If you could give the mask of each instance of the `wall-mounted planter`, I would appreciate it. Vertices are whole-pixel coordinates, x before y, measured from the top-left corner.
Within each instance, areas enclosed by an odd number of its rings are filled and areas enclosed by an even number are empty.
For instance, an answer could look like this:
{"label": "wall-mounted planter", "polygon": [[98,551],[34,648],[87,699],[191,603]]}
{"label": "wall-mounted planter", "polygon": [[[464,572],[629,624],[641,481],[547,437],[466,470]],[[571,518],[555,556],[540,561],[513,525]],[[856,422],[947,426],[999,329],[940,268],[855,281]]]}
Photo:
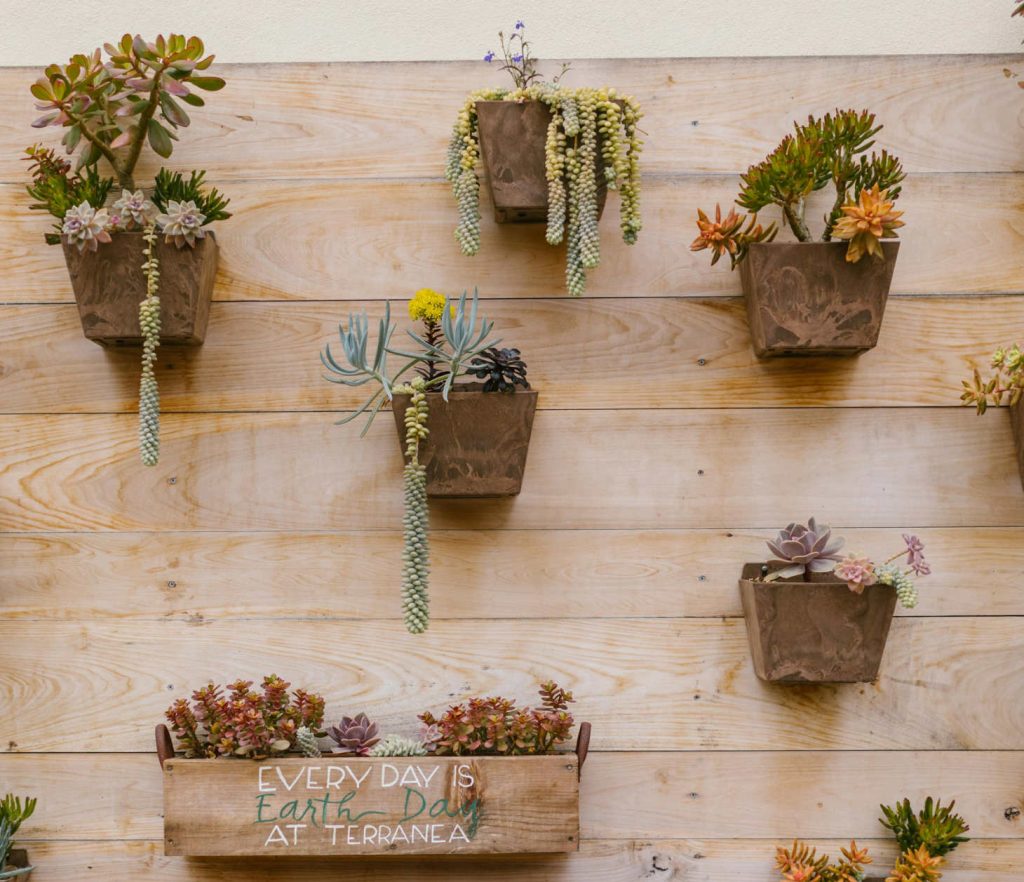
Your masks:
{"label": "wall-mounted planter", "polygon": [[[123,231],[113,234],[111,242],[102,245],[94,252],[80,250],[64,241],[63,248],[85,336],[102,345],[142,345],[139,323],[139,305],[146,295],[146,281],[142,269],[145,245],[142,232]],[[193,247],[178,248],[160,238],[157,245],[160,274],[161,342],[166,345],[200,345],[205,337],[218,260],[218,247],[214,233],[209,233]]]}
{"label": "wall-mounted planter", "polygon": [[[552,112],[544,102],[535,100],[521,102],[496,100],[476,102],[476,107],[480,148],[494,209],[495,221],[499,223],[525,223],[546,221],[548,208],[548,183],[546,173],[545,143]],[[603,172],[603,159],[599,149],[597,158],[598,202],[599,218],[603,210],[607,195]]]}
{"label": "wall-mounted planter", "polygon": [[[520,492],[526,463],[538,393],[531,390],[518,390],[513,393],[483,393],[481,384],[468,384],[453,388],[446,403],[439,392],[428,392],[429,412],[427,427],[430,433],[420,449],[420,460],[426,468],[428,497],[495,497],[516,495]],[[400,445],[405,446],[404,415],[409,403],[409,395],[395,393],[392,406]]]}
{"label": "wall-mounted planter", "polygon": [[829,573],[811,575],[811,582],[806,582],[800,577],[769,582],[759,581],[762,564],[747,563],[739,583],[749,642],[756,675],[764,681],[785,683],[825,683],[870,682],[877,678],[897,599],[895,589],[879,584],[867,587],[859,596]]}
{"label": "wall-mounted planter", "polygon": [[758,357],[789,356],[854,355],[876,346],[900,244],[898,240],[884,240],[882,244],[884,260],[866,256],[856,263],[846,262],[847,242],[777,242],[752,244],[740,270],[753,346]]}
{"label": "wall-mounted planter", "polygon": [[574,852],[579,843],[579,776],[587,751],[591,726],[582,723],[576,753],[517,757],[361,757],[331,756],[315,759],[292,757],[255,761],[239,759],[175,759],[166,726],[157,726],[157,748],[163,770],[165,854],[191,856],[269,856],[444,855]]}
{"label": "wall-mounted planter", "polygon": [[0,880],[17,879],[21,882],[28,880],[31,875],[33,868],[29,863],[28,854],[25,849],[12,849],[8,857],[7,863],[5,867],[0,868]]}
{"label": "wall-mounted planter", "polygon": [[1022,484],[1024,487],[1024,401],[1010,407],[1010,416],[1014,440],[1018,463]]}

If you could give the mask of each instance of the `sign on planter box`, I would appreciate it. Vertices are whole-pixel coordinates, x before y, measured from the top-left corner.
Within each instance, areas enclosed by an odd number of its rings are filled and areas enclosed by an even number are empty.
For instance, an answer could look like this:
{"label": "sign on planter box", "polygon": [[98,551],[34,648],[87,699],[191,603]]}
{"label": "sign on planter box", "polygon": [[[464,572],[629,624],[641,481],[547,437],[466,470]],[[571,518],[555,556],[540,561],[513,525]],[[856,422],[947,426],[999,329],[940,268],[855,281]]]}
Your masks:
{"label": "sign on planter box", "polygon": [[190,856],[371,855],[565,852],[577,850],[579,830],[578,759],[574,753],[527,757],[362,757],[285,758],[262,761],[168,759],[164,764],[165,854]]}

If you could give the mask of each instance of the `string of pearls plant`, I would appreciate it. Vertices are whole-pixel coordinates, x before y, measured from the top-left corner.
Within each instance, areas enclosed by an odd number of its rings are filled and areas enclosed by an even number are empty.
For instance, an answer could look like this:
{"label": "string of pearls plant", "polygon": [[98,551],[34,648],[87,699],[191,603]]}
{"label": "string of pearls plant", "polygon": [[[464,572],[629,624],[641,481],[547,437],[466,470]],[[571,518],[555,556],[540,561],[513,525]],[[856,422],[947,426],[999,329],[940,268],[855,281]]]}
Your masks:
{"label": "string of pearls plant", "polygon": [[[620,228],[624,242],[634,244],[642,227],[639,199],[641,142],[638,125],[643,113],[635,98],[618,94],[615,89],[569,88],[558,84],[568,65],[552,83],[540,82],[520,21],[506,44],[505,36],[499,33],[505,62],[501,67],[512,75],[515,89],[495,88],[476,90],[468,96],[455,121],[448,147],[445,174],[458,205],[459,221],[454,234],[464,255],[476,255],[480,246],[479,182],[476,172],[480,151],[476,104],[483,101],[544,102],[551,114],[545,142],[545,167],[548,191],[547,243],[555,245],[566,242],[566,286],[572,297],[584,294],[587,271],[600,265],[600,242],[598,224],[598,174],[606,187],[620,193]],[[483,59],[490,62],[497,56],[491,51]]]}
{"label": "string of pearls plant", "polygon": [[155,223],[149,223],[144,233],[145,247],[143,253],[146,259],[142,267],[146,278],[147,292],[139,307],[139,319],[143,342],[139,405],[139,443],[142,463],[147,466],[155,466],[159,459],[159,436],[160,428],[159,391],[154,369],[160,338],[159,260],[156,253],[157,231]]}

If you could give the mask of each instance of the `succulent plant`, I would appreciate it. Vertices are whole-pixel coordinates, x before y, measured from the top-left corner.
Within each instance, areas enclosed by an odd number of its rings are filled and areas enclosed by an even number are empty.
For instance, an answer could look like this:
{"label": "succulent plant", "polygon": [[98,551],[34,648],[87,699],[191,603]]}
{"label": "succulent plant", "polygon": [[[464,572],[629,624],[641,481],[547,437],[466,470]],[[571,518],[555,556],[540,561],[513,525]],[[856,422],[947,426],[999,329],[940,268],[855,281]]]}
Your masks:
{"label": "succulent plant", "polygon": [[572,694],[560,688],[551,680],[540,686],[541,706],[537,708],[519,707],[512,701],[501,697],[473,698],[466,703],[452,706],[438,719],[428,712],[419,715],[426,732],[425,741],[427,748],[438,755],[519,755],[548,753],[569,739],[574,722],[568,707],[574,700]]}
{"label": "succulent plant", "polygon": [[135,229],[145,229],[153,222],[157,213],[157,208],[153,202],[147,198],[142,190],[131,191],[123,189],[120,197],[112,206],[117,228],[126,230]]}
{"label": "succulent plant", "polygon": [[187,181],[180,172],[172,172],[166,169],[162,169],[157,173],[152,201],[161,212],[167,213],[171,202],[185,203],[192,202],[205,218],[206,224],[230,218],[231,214],[225,210],[230,201],[215,188],[205,188],[205,170],[193,170]]}
{"label": "succulent plant", "polygon": [[145,466],[156,466],[159,460],[160,409],[158,384],[154,368],[157,357],[156,350],[160,343],[161,321],[159,291],[159,263],[155,248],[157,236],[154,224],[150,223],[145,232],[144,262],[142,268],[146,278],[147,294],[139,307],[139,319],[143,342],[139,403],[139,440],[141,460]]}
{"label": "succulent plant", "polygon": [[490,347],[470,361],[467,374],[486,380],[483,387],[483,392],[492,392],[513,393],[517,385],[529,390],[530,386],[526,379],[527,367],[521,358],[519,349],[511,349]]}
{"label": "succulent plant", "polygon": [[880,259],[885,257],[880,243],[882,239],[896,236],[895,229],[904,225],[900,218],[904,212],[893,210],[894,201],[888,200],[888,191],[881,191],[876,183],[871,189],[862,189],[857,200],[848,202],[841,208],[843,215],[835,224],[833,234],[835,238],[849,241],[846,260],[852,263],[858,262],[865,253]]}
{"label": "succulent plant", "polygon": [[0,802],[0,874],[3,873],[14,844],[13,838],[23,822],[29,818],[34,812],[37,802],[36,798],[20,798],[8,792]]}
{"label": "succulent plant", "polygon": [[[910,576],[925,576],[931,574],[930,566],[924,557],[924,545],[918,537],[910,534],[903,534],[904,547],[880,563],[864,556],[848,555],[835,566],[835,576],[845,582],[854,593],[862,593],[865,587],[876,584],[894,587],[899,601],[904,608],[915,608],[918,602],[917,588]],[[894,562],[906,554],[905,569]]]}
{"label": "succulent plant", "polygon": [[715,265],[724,254],[729,254],[732,268],[744,259],[752,243],[773,241],[777,232],[776,224],[771,224],[766,230],[758,223],[756,214],[750,216],[740,215],[733,208],[723,220],[720,205],[716,205],[715,217],[713,221],[699,208],[697,223],[699,234],[690,247],[690,251],[712,250],[711,266]]}
{"label": "succulent plant", "polygon": [[979,415],[984,414],[989,406],[1016,405],[1024,398],[1024,354],[1019,345],[1015,344],[1008,349],[999,349],[993,355],[990,362],[994,373],[984,380],[976,367],[973,373],[972,381],[962,380],[963,391],[961,395],[962,404],[975,406]]}
{"label": "succulent plant", "polygon": [[94,166],[83,169],[81,173],[71,175],[71,164],[56,155],[53,149],[45,149],[39,144],[26,149],[24,159],[30,163],[29,170],[33,180],[26,188],[29,196],[35,201],[28,207],[32,210],[45,210],[58,220],[54,225],[56,232],[44,234],[47,244],[59,244],[65,216],[71,208],[87,203],[97,210],[103,207],[113,183],[113,179],[101,177]]}
{"label": "succulent plant", "polygon": [[886,882],[938,882],[942,877],[941,869],[945,863],[945,858],[931,855],[923,845],[919,849],[903,852],[898,858],[890,875],[886,878]]}
{"label": "succulent plant", "polygon": [[819,527],[812,516],[806,526],[791,522],[775,539],[766,543],[776,558],[768,563],[778,566],[765,577],[766,581],[792,577],[809,573],[825,573],[834,570],[839,559],[838,551],[843,547],[844,540],[840,538],[831,539],[831,530],[827,525]]}
{"label": "succulent plant", "polygon": [[365,713],[359,713],[354,718],[346,716],[342,718],[338,725],[328,728],[328,736],[338,744],[338,749],[333,752],[337,754],[364,756],[369,755],[371,748],[379,742],[378,725],[370,720]]}
{"label": "succulent plant", "polygon": [[915,812],[908,798],[896,803],[893,807],[881,805],[883,817],[878,820],[893,833],[902,852],[908,852],[923,848],[931,855],[941,857],[956,849],[960,844],[970,840],[964,835],[969,829],[963,817],[954,812],[955,801],[944,807],[940,801],[928,796],[922,809]]}
{"label": "succulent plant", "polygon": [[316,733],[312,729],[307,726],[300,726],[296,732],[296,740],[295,745],[305,758],[320,758],[322,755],[318,742]]}
{"label": "succulent plant", "polygon": [[199,210],[194,201],[180,202],[171,200],[168,204],[165,212],[158,215],[156,220],[159,225],[167,243],[174,243],[179,249],[185,246],[194,247],[197,239],[205,238],[205,225],[206,217]]}
{"label": "succulent plant", "polygon": [[402,579],[402,604],[404,621],[408,632],[416,634],[424,632],[429,625],[429,511],[426,468],[419,460],[420,443],[428,436],[427,422],[429,413],[423,377],[416,377],[410,385],[396,387],[396,391],[411,395],[404,417],[406,432],[406,463],[403,474],[405,511],[403,520],[404,536]]}
{"label": "succulent plant", "polygon": [[824,854],[819,857],[815,848],[809,846],[796,839],[789,848],[776,847],[776,867],[785,882],[861,882],[865,866],[873,862],[867,849],[858,847],[855,841],[851,840],[849,848],[841,848],[842,859],[833,865],[828,855]]}
{"label": "succulent plant", "polygon": [[103,157],[112,165],[120,187],[135,191],[133,173],[146,141],[161,158],[171,156],[175,130],[191,122],[182,104],[200,107],[206,102],[193,90],[216,91],[224,87],[224,80],[204,74],[215,58],[206,55],[201,39],[174,34],[148,42],[138,35],[125,34],[117,45],[105,44],[106,61],[98,48],[92,54],[75,54],[66,65],[51,64],[30,89],[43,113],[32,125],[36,127],[59,126],[67,128],[62,141],[69,154],[80,148],[77,168],[93,166]]}
{"label": "succulent plant", "polygon": [[100,243],[107,243],[112,240],[108,231],[111,221],[106,209],[97,209],[87,202],[82,203],[67,210],[62,226],[62,231],[69,244],[75,245],[79,251],[96,251]]}
{"label": "succulent plant", "polygon": [[394,734],[390,734],[383,737],[369,752],[369,756],[380,757],[403,756],[425,756],[428,752],[421,740]]}

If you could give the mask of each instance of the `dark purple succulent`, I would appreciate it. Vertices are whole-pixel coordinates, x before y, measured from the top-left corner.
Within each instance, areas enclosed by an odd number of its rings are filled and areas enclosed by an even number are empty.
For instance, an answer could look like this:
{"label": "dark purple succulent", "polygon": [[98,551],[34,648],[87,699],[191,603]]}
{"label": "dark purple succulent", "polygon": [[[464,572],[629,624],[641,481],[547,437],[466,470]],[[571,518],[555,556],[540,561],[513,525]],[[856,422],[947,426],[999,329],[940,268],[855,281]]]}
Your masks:
{"label": "dark purple succulent", "polygon": [[768,562],[773,571],[765,578],[769,580],[792,577],[809,573],[833,572],[840,558],[838,553],[845,543],[842,538],[831,539],[831,528],[825,525],[818,526],[812,516],[806,526],[794,523],[781,530],[775,539],[766,543],[776,558]]}

